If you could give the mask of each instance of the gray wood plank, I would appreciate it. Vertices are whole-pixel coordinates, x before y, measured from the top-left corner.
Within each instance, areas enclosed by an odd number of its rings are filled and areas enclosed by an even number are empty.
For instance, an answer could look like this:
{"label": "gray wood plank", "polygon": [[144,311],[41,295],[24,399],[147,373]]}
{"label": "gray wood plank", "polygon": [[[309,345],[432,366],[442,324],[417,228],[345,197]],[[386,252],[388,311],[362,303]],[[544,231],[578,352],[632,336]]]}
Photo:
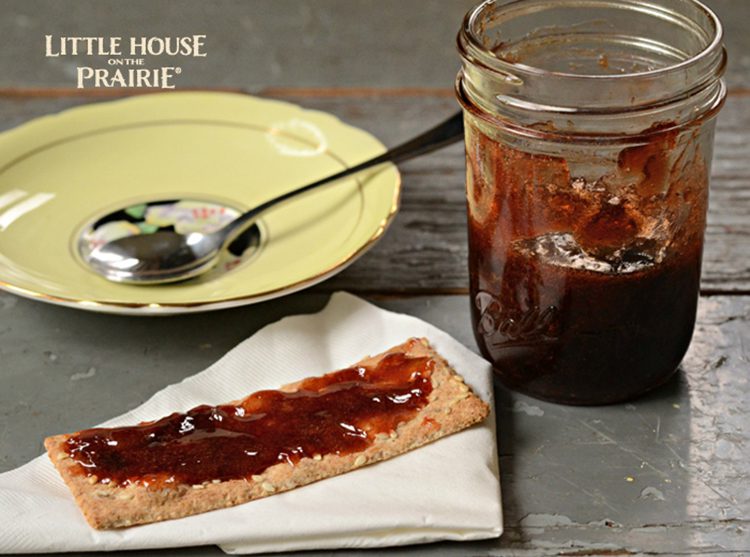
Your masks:
{"label": "gray wood plank", "polygon": [[474,0],[423,0],[419,2],[396,0],[363,1],[335,0],[255,0],[251,2],[187,0],[176,4],[163,0],[133,0],[126,4],[113,2],[104,9],[94,0],[79,0],[65,4],[49,0],[3,0],[0,27],[3,47],[0,51],[0,87],[75,87],[76,66],[102,64],[106,60],[83,57],[44,58],[44,36],[116,36],[131,37],[206,35],[206,58],[186,58],[148,57],[149,67],[179,65],[183,71],[175,81],[178,87],[239,87],[255,90],[268,86],[450,86],[459,64],[455,38],[465,12],[474,4]]}
{"label": "gray wood plank", "polygon": [[[526,555],[627,553],[664,555],[687,554],[741,554],[750,552],[750,433],[747,429],[750,389],[746,372],[750,355],[750,296],[718,296],[701,298],[695,338],[676,378],[653,393],[628,404],[594,408],[558,407],[496,387],[503,500],[507,533],[499,540],[464,544],[446,543],[413,548],[340,553],[344,555],[428,554],[441,555]],[[266,324],[290,313],[318,311],[328,299],[324,294],[299,294],[261,305],[213,313],[164,319],[144,319],[92,314],[41,304],[0,292],[0,471],[10,469],[41,453],[43,436],[84,427],[134,407],[158,390],[203,369],[238,342]],[[412,314],[435,324],[474,350],[469,324],[467,296],[425,296],[407,299],[378,296],[370,299],[384,308]],[[192,548],[185,555],[217,555],[214,548]],[[71,377],[94,368],[85,380],[71,381]],[[162,555],[183,555],[173,550]]]}
{"label": "gray wood plank", "polygon": [[[468,285],[463,149],[459,144],[434,154],[404,164],[402,207],[392,227],[375,248],[348,269],[316,288],[323,291],[344,288],[359,292],[402,293],[448,293],[465,292]],[[750,95],[739,94],[730,96],[718,122],[702,283],[703,292],[750,292],[750,168],[747,164],[750,141]],[[363,92],[356,94],[332,91],[304,94],[278,90],[270,92],[276,97],[337,115],[344,121],[372,132],[390,146],[421,131],[450,114],[458,108],[450,92]],[[10,128],[38,115],[50,113],[72,106],[102,100],[84,97],[36,98],[0,98],[0,129]]]}
{"label": "gray wood plank", "polygon": [[[177,60],[183,71],[177,82],[179,87],[225,86],[257,90],[269,86],[447,87],[452,83],[458,63],[454,40],[464,13],[479,0],[425,0],[406,2],[399,0],[256,0],[247,3],[234,0],[182,0],[178,6],[165,0],[132,0],[126,3],[109,2],[105,10],[97,0],[78,0],[64,3],[53,0],[3,0],[0,22],[0,87],[74,87],[76,66],[92,62],[82,57],[44,58],[44,35],[87,36],[176,36],[206,33],[208,57]],[[724,20],[729,55],[728,81],[731,88],[749,87],[750,77],[750,36],[745,30],[750,17],[750,6],[746,0],[705,0]],[[161,57],[149,61],[153,66],[172,65],[176,61]]]}

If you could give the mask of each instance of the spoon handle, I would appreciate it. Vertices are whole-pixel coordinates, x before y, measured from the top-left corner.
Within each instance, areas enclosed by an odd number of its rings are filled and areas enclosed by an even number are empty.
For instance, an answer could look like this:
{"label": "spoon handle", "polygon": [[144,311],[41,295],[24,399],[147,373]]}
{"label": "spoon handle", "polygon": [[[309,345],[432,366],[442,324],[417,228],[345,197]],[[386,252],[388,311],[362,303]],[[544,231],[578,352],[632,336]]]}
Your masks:
{"label": "spoon handle", "polygon": [[418,136],[380,155],[337,173],[291,191],[269,200],[257,206],[240,216],[221,231],[225,236],[225,243],[235,238],[262,213],[270,208],[291,198],[316,188],[347,177],[377,165],[388,162],[399,163],[439,149],[454,143],[462,139],[464,133],[463,114],[458,112],[442,123]]}

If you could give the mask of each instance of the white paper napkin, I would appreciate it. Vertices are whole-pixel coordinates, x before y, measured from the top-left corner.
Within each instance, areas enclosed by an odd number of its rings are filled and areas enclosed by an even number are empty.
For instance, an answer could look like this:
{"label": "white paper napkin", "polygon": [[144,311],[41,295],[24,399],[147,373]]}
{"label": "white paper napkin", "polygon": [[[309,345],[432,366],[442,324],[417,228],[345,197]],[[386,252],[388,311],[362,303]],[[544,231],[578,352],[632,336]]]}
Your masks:
{"label": "white paper napkin", "polygon": [[[239,554],[309,549],[378,547],[442,540],[472,540],[497,537],[502,533],[501,505],[493,415],[484,423],[388,461],[244,505],[180,519],[113,531],[98,531],[87,526],[72,497],[45,455],[0,476],[0,553],[141,549],[217,544],[226,552]],[[483,399],[492,402],[491,371],[488,364],[442,331],[414,317],[387,312],[349,294],[336,293],[326,308],[317,314],[288,317],[259,331],[204,371],[159,392],[141,406],[102,425],[110,426],[131,424],[154,419],[204,403],[219,404],[264,388],[274,388],[301,378],[345,367],[366,355],[379,353],[413,336],[426,336]]]}

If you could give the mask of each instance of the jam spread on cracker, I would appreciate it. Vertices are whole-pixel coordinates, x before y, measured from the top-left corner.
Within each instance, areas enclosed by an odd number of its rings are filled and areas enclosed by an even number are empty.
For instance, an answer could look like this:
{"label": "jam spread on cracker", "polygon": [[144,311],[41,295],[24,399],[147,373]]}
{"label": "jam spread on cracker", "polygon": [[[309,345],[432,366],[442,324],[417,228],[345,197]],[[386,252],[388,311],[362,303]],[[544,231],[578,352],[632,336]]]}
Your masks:
{"label": "jam spread on cracker", "polygon": [[135,483],[158,487],[180,484],[196,485],[211,481],[249,478],[280,462],[293,465],[304,457],[319,459],[328,454],[344,455],[365,450],[379,433],[391,434],[401,422],[409,421],[427,404],[432,388],[431,377],[434,361],[427,357],[410,357],[401,351],[386,356],[374,367],[358,366],[301,381],[293,392],[270,390],[256,392],[236,404],[196,407],[185,413],[176,413],[159,420],[128,427],[88,429],[73,435],[66,442],[67,453],[79,466],[79,472],[99,482],[120,485]]}

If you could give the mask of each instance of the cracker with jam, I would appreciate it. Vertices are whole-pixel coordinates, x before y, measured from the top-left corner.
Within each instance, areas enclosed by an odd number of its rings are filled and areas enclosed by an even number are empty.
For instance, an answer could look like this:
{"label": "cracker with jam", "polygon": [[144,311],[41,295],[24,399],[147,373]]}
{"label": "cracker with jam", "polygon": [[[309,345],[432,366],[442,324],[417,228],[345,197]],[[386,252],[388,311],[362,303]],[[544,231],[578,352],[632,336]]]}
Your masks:
{"label": "cracker with jam", "polygon": [[201,406],[157,420],[127,427],[97,428],[47,438],[44,446],[89,524],[96,529],[112,529],[183,517],[253,501],[360,468],[390,458],[466,428],[486,418],[490,407],[470,390],[463,380],[425,339],[412,339],[379,355],[368,357],[348,368],[272,390],[257,391],[243,399],[218,406]]}

